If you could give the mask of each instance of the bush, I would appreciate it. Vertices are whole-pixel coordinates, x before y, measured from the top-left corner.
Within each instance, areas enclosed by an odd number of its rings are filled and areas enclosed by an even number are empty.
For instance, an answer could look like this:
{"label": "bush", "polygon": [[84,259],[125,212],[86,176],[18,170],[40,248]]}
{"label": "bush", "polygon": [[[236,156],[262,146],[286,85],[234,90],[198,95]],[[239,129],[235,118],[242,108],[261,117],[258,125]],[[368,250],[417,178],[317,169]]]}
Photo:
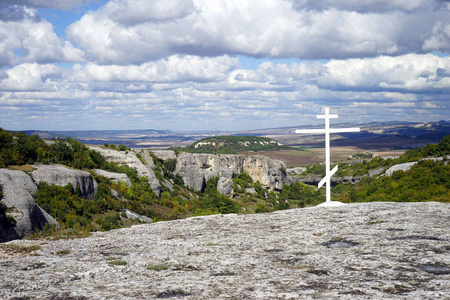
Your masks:
{"label": "bush", "polygon": [[258,203],[256,208],[255,213],[264,213],[269,211],[266,206],[266,205],[262,203]]}

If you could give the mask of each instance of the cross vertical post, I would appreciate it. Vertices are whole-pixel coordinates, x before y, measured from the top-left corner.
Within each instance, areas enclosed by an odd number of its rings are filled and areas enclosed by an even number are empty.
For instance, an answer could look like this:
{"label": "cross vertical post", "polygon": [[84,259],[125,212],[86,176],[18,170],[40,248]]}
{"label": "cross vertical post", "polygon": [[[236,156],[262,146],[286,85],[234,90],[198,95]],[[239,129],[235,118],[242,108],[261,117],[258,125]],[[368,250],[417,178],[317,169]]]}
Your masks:
{"label": "cross vertical post", "polygon": [[325,119],[325,129],[314,129],[296,130],[295,133],[306,133],[310,134],[319,133],[325,133],[325,158],[326,174],[324,178],[319,182],[318,187],[319,189],[326,182],[326,205],[331,205],[331,176],[339,169],[337,164],[331,171],[330,168],[331,163],[330,144],[330,133],[351,132],[359,132],[361,128],[344,128],[330,129],[330,118],[338,118],[338,115],[334,114],[330,115],[328,106],[327,108],[326,106],[324,115],[317,115],[317,119]]}

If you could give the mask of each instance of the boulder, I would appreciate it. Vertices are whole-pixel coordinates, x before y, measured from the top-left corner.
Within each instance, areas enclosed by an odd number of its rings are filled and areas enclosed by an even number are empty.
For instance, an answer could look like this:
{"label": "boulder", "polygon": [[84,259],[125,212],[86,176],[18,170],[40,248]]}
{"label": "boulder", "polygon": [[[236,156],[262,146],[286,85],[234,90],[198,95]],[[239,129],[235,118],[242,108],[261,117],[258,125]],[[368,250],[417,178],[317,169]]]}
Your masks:
{"label": "boulder", "polygon": [[70,182],[75,189],[79,187],[81,193],[80,196],[87,199],[94,199],[97,191],[97,184],[93,177],[89,172],[71,169],[67,167],[59,165],[35,165],[36,170],[30,173],[36,183],[42,182],[46,182],[48,184],[54,184],[60,186],[65,186]]}
{"label": "boulder", "polygon": [[182,153],[177,158],[177,163],[175,173],[180,175],[183,179],[186,185],[197,191],[203,191],[207,182],[210,178],[218,176],[225,178],[232,178],[233,174],[240,174],[241,170],[246,171],[254,181],[259,181],[261,185],[269,190],[281,191],[283,183],[290,184],[292,179],[284,172],[285,166],[283,162],[277,161],[264,156],[257,155],[253,156],[237,155],[191,154],[193,153]]}
{"label": "boulder", "polygon": [[144,222],[151,223],[152,221],[152,219],[146,216],[142,215],[140,215],[131,211],[127,209],[124,210],[124,211],[128,219],[139,219],[139,221]]}
{"label": "boulder", "polygon": [[1,207],[0,212],[0,242],[4,242],[16,239],[20,239],[35,232],[44,228],[46,224],[54,224],[59,227],[57,221],[35,203],[34,196],[37,190],[37,186],[27,174],[21,171],[4,169],[0,169],[0,185],[2,189],[3,196],[0,200]]}
{"label": "boulder", "polygon": [[99,147],[90,146],[89,148],[100,153],[104,157],[107,162],[115,163],[119,165],[125,165],[136,170],[138,175],[142,177],[147,177],[150,185],[155,194],[159,197],[161,193],[161,186],[158,181],[152,169],[154,166],[153,160],[149,156],[147,151],[142,151],[141,154],[143,158],[146,163],[145,164],[138,158],[134,152],[130,151],[120,151],[111,149],[107,149]]}
{"label": "boulder", "polygon": [[217,189],[220,194],[223,194],[231,198],[235,197],[234,196],[233,186],[233,182],[231,178],[220,177],[217,184]]}
{"label": "boulder", "polygon": [[118,173],[105,171],[105,170],[96,169],[94,170],[97,175],[103,176],[110,179],[113,182],[117,183],[120,181],[125,182],[125,183],[129,188],[132,184],[128,176],[124,173]]}
{"label": "boulder", "polygon": [[408,171],[406,170],[412,169],[410,168],[418,162],[407,162],[409,163],[398,164],[391,167],[385,172],[385,176],[392,176],[393,172],[401,170],[404,171]]}
{"label": "boulder", "polygon": [[169,181],[165,179],[162,181],[162,185],[168,189],[172,192],[174,191],[174,187],[172,183]]}
{"label": "boulder", "polygon": [[257,194],[257,192],[252,186],[251,188],[247,188],[245,189],[245,193],[253,195]]}
{"label": "boulder", "polygon": [[287,173],[290,175],[297,174],[301,174],[308,169],[305,167],[295,167],[293,168],[289,168],[287,169]]}

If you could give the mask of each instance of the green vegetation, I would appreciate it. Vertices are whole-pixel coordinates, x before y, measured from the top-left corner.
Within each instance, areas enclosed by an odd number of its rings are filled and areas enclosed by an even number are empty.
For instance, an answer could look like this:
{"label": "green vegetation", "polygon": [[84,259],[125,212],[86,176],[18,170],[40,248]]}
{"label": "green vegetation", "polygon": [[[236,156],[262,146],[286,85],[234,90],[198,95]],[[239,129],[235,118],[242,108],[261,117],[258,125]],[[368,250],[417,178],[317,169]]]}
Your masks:
{"label": "green vegetation", "polygon": [[392,176],[382,176],[377,178],[371,177],[364,177],[359,183],[355,184],[348,183],[339,185],[332,190],[334,199],[345,202],[362,202],[379,201],[410,202],[429,201],[450,202],[450,166],[445,159],[441,161],[427,160],[420,160],[427,157],[444,157],[450,154],[450,135],[446,135],[438,144],[432,144],[416,149],[409,150],[397,159],[387,159],[375,158],[369,161],[352,165],[343,165],[337,175],[348,174],[355,176],[362,174],[367,174],[369,170],[382,167],[386,169],[396,164],[414,161],[420,161],[409,170],[405,172],[400,170],[393,173]]}
{"label": "green vegetation", "polygon": [[425,160],[419,162],[406,172],[402,171],[395,171],[392,176],[385,176],[378,178],[365,177],[358,183],[353,185],[349,184],[342,184],[335,188],[335,199],[339,201],[348,202],[361,202],[382,201],[405,202],[416,202],[429,201],[450,202],[450,165],[444,163],[443,161],[437,162],[430,160]]}
{"label": "green vegetation", "polygon": [[[408,150],[398,158],[394,159],[384,159],[380,157],[376,157],[372,159],[354,163],[339,163],[338,170],[335,176],[357,176],[368,175],[370,170],[381,168],[386,169],[394,165],[408,162],[417,161],[423,158],[430,157],[436,157],[450,155],[450,135],[446,135],[438,144],[431,144],[415,149]],[[304,174],[308,174],[325,175],[325,166],[322,164],[316,164],[308,166]]]}
{"label": "green vegetation", "polygon": [[[264,213],[279,210],[317,205],[325,200],[325,189],[319,189],[300,183],[284,185],[282,190],[278,192],[266,190],[260,182],[256,182],[243,170],[232,177],[234,195],[231,199],[217,191],[218,177],[211,178],[206,182],[203,192],[197,192],[185,186],[181,175],[175,174],[176,166],[176,159],[159,160],[153,153],[149,153],[155,165],[154,172],[161,185],[161,197],[156,197],[146,177],[139,177],[135,169],[107,162],[98,152],[91,150],[83,144],[71,138],[53,140],[47,143],[36,135],[30,136],[23,133],[10,133],[0,128],[0,166],[31,172],[35,163],[56,163],[79,169],[90,171],[98,185],[97,192],[94,199],[85,199],[80,196],[80,190],[69,184],[63,187],[39,182],[35,201],[59,222],[61,229],[49,225],[43,231],[35,233],[31,238],[71,238],[88,236],[91,231],[102,230],[104,231],[140,223],[138,219],[130,220],[124,212],[125,208],[150,218],[154,221],[178,219],[196,215],[238,213]],[[450,167],[446,161],[422,160],[406,172],[398,171],[390,177],[365,177],[357,184],[341,184],[332,189],[333,200],[345,202],[384,201],[433,201],[450,202]],[[367,160],[351,164],[340,163],[336,176],[357,176],[368,175],[371,170],[380,169],[384,170],[395,164],[418,160],[425,157],[450,155],[450,134],[436,144],[408,151],[397,159],[370,158],[370,154],[364,153],[356,155]],[[186,148],[193,149],[198,152],[235,153],[241,151],[258,151],[265,147],[282,147],[268,139],[253,137],[215,137],[200,141]],[[128,186],[123,182],[113,183],[110,179],[94,174],[93,167],[112,172],[128,174],[132,186]],[[14,221],[0,201],[0,215],[3,223],[13,225]],[[321,175],[326,171],[324,165],[316,164],[307,167],[306,173]],[[114,144],[104,145],[108,147],[124,151],[130,151]],[[144,157],[138,153],[137,157],[145,163]],[[2,196],[2,191],[0,186],[0,200]]]}
{"label": "green vegetation", "polygon": [[113,257],[107,259],[107,263],[110,265],[114,265],[121,266],[127,265],[127,262],[123,260],[118,259]]}
{"label": "green vegetation", "polygon": [[147,270],[160,271],[166,270],[169,268],[165,265],[159,264],[155,265],[149,265],[147,266]]}
{"label": "green vegetation", "polygon": [[218,136],[214,137],[209,137],[196,142],[191,145],[180,149],[183,151],[193,153],[206,153],[229,154],[235,154],[240,152],[255,151],[253,152],[264,151],[271,151],[287,149],[292,149],[292,148],[278,144],[279,143],[269,138],[250,136]]}

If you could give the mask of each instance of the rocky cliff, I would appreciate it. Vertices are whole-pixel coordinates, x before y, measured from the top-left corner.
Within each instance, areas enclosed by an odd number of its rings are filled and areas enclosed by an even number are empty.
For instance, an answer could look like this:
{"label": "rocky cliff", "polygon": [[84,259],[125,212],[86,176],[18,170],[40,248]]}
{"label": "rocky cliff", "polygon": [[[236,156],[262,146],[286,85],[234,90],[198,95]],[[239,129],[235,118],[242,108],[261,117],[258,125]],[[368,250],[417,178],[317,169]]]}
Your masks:
{"label": "rocky cliff", "polygon": [[71,169],[67,167],[59,165],[33,165],[37,169],[30,173],[37,184],[42,181],[50,184],[54,184],[60,186],[65,186],[70,183],[76,190],[77,186],[80,190],[80,197],[88,199],[94,199],[97,189],[97,184],[93,177],[89,172]]}
{"label": "rocky cliff", "polygon": [[0,201],[2,208],[0,212],[0,242],[3,242],[21,238],[44,228],[47,223],[58,225],[55,219],[48,214],[35,203],[33,197],[37,190],[37,186],[27,174],[21,171],[4,169],[0,169],[0,183],[3,193],[3,197]]}
{"label": "rocky cliff", "polygon": [[97,175],[103,176],[110,179],[113,182],[117,183],[121,181],[125,183],[129,188],[132,184],[128,176],[124,173],[120,173],[110,172],[104,170],[98,169],[96,169],[94,170]]}
{"label": "rocky cliff", "polygon": [[151,187],[155,194],[159,197],[161,193],[161,186],[158,181],[152,169],[154,166],[153,161],[146,156],[144,151],[145,164],[137,157],[135,152],[131,151],[121,151],[96,147],[91,146],[90,149],[98,152],[104,157],[106,161],[120,165],[125,165],[136,170],[139,176],[144,176],[148,178]]}
{"label": "rocky cliff", "polygon": [[233,174],[238,174],[243,170],[249,174],[253,181],[259,181],[267,190],[280,191],[283,187],[283,183],[291,184],[291,178],[286,175],[284,162],[276,161],[264,156],[254,155],[255,156],[235,155],[194,154],[188,153],[182,153],[177,158],[177,163],[175,173],[181,175],[186,185],[197,191],[202,191],[210,178],[217,176],[221,178],[232,178]]}

